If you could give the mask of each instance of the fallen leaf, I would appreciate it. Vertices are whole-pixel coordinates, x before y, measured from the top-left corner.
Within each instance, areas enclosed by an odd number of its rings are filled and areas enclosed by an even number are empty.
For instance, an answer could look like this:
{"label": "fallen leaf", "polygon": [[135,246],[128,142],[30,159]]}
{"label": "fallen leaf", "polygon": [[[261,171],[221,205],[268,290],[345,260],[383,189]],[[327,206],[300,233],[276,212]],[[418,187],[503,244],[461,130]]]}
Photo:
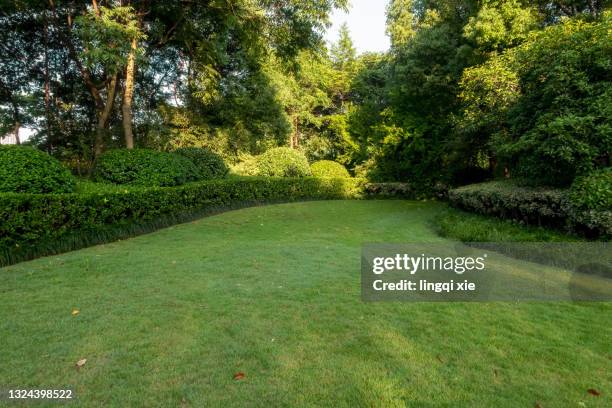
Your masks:
{"label": "fallen leaf", "polygon": [[78,368],[80,368],[84,366],[87,361],[87,359],[81,359],[77,361],[76,366]]}
{"label": "fallen leaf", "polygon": [[543,408],[541,404],[538,402],[536,402],[534,406],[536,408]]}
{"label": "fallen leaf", "polygon": [[238,372],[236,373],[235,373],[233,377],[235,381],[236,380],[241,380],[245,378],[245,374],[242,372]]}
{"label": "fallen leaf", "polygon": [[600,396],[601,394],[600,392],[594,389],[591,388],[587,390],[588,393],[594,396]]}
{"label": "fallen leaf", "polygon": [[74,316],[76,316],[81,312],[77,309],[73,309],[71,313],[73,317]]}

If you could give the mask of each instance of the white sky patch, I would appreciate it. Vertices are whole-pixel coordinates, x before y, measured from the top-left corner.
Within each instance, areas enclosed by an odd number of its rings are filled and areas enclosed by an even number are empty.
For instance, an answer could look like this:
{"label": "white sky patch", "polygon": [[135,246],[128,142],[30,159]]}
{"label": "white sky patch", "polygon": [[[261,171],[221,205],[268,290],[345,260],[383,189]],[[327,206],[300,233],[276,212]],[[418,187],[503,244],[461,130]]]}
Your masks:
{"label": "white sky patch", "polygon": [[386,28],[386,8],[389,0],[350,0],[351,8],[347,14],[339,10],[335,10],[331,17],[332,25],[324,37],[328,43],[336,42],[338,38],[338,30],[345,21],[348,25],[351,36],[358,53],[371,52],[383,52],[388,50],[390,46],[390,41],[385,32]]}

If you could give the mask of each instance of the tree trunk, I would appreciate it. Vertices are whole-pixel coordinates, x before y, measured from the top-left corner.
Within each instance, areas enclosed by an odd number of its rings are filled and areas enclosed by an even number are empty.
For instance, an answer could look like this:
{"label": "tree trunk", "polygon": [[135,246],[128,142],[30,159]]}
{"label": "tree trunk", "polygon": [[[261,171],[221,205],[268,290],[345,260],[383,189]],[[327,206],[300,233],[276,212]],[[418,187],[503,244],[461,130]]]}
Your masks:
{"label": "tree trunk", "polygon": [[127,62],[125,78],[125,87],[122,106],[123,126],[125,140],[127,149],[133,149],[134,145],[134,141],[132,125],[132,107],[134,88],[134,80],[136,67],[135,65],[135,61],[137,49],[137,39],[133,38],[131,42],[131,47]]}
{"label": "tree trunk", "polygon": [[15,122],[14,131],[15,142],[18,146],[20,144],[20,140],[19,133],[21,125],[19,121],[17,121]]}
{"label": "tree trunk", "polygon": [[102,110],[98,112],[98,121],[96,129],[96,135],[94,147],[94,159],[98,159],[104,148],[104,140],[114,102],[117,82],[117,73],[112,78],[107,89],[107,98]]}

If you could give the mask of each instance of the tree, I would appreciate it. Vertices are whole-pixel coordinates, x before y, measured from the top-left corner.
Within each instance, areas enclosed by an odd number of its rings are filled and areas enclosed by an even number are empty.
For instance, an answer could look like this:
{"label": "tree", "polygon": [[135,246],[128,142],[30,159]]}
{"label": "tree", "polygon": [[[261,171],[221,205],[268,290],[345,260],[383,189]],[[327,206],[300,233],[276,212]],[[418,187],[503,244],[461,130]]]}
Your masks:
{"label": "tree", "polygon": [[414,13],[413,0],[391,0],[387,7],[387,34],[390,38],[392,48],[397,48],[405,45],[415,35],[416,17]]}

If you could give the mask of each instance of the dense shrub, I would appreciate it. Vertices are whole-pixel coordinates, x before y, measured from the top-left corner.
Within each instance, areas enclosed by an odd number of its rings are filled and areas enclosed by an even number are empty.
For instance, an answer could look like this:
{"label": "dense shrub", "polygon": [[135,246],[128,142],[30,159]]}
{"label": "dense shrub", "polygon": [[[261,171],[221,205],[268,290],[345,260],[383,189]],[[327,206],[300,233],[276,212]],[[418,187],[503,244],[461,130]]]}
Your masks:
{"label": "dense shrub", "polygon": [[417,193],[409,183],[389,182],[387,183],[368,183],[364,185],[364,193],[368,196],[380,198],[392,198],[413,199],[417,198]]}
{"label": "dense shrub", "polygon": [[260,155],[257,159],[258,174],[262,176],[291,177],[304,177],[312,174],[306,157],[301,153],[293,149],[286,147],[280,147],[271,149]]}
{"label": "dense shrub", "polygon": [[311,166],[312,175],[315,177],[336,177],[345,178],[350,176],[346,168],[342,165],[336,162],[328,160],[315,161]]}
{"label": "dense shrub", "polygon": [[570,206],[570,213],[572,221],[579,226],[581,225],[589,229],[608,236],[612,235],[612,168],[606,168],[595,172],[588,176],[580,177],[575,180],[570,190],[569,196]]}
{"label": "dense shrub", "polygon": [[495,181],[464,186],[449,191],[448,197],[451,204],[462,209],[480,214],[491,215],[537,225],[550,225],[559,226],[564,225],[566,217],[567,199],[566,190],[540,187],[536,188],[523,187],[504,181]]}
{"label": "dense shrub", "polygon": [[95,166],[95,179],[102,181],[106,181],[119,184],[150,186],[175,186],[197,180],[199,176],[198,168],[188,159],[177,154],[161,152],[147,149],[120,149],[109,151],[100,156]]}
{"label": "dense shrub", "polygon": [[[44,195],[4,193],[0,195],[0,264],[57,251],[59,243],[66,242],[71,237],[77,236],[69,247],[60,247],[63,251],[101,242],[97,238],[110,228],[120,229],[130,226],[152,223],[152,229],[185,219],[190,215],[220,208],[229,208],[250,203],[277,202],[310,199],[334,199],[357,198],[362,196],[363,182],[359,179],[275,178],[247,177],[204,181],[176,187],[122,187],[105,184],[96,189],[94,183],[85,183],[80,193]],[[36,248],[52,248],[45,251]]]}
{"label": "dense shrub", "polygon": [[247,154],[239,155],[239,161],[231,167],[232,173],[243,176],[255,176],[258,174],[257,157],[252,155]]}
{"label": "dense shrub", "polygon": [[222,157],[216,153],[206,148],[191,147],[177,148],[174,153],[178,154],[189,159],[199,169],[199,178],[203,180],[222,178],[226,176],[229,170]]}
{"label": "dense shrub", "polygon": [[[568,227],[576,231],[592,237],[596,236],[605,237],[612,235],[612,212],[609,205],[609,196],[605,197],[610,188],[608,175],[603,172],[598,172],[591,178],[587,177],[578,179],[572,190],[566,189],[521,186],[505,181],[499,181],[469,185],[448,191],[448,197],[451,205],[472,212],[499,217],[505,219],[510,219],[528,224],[553,226],[558,227]],[[590,194],[601,198],[593,201],[588,198]]]}
{"label": "dense shrub", "polygon": [[0,192],[39,193],[61,193],[74,191],[75,181],[69,170],[63,167],[59,161],[44,152],[31,147],[11,145],[0,146]]}

